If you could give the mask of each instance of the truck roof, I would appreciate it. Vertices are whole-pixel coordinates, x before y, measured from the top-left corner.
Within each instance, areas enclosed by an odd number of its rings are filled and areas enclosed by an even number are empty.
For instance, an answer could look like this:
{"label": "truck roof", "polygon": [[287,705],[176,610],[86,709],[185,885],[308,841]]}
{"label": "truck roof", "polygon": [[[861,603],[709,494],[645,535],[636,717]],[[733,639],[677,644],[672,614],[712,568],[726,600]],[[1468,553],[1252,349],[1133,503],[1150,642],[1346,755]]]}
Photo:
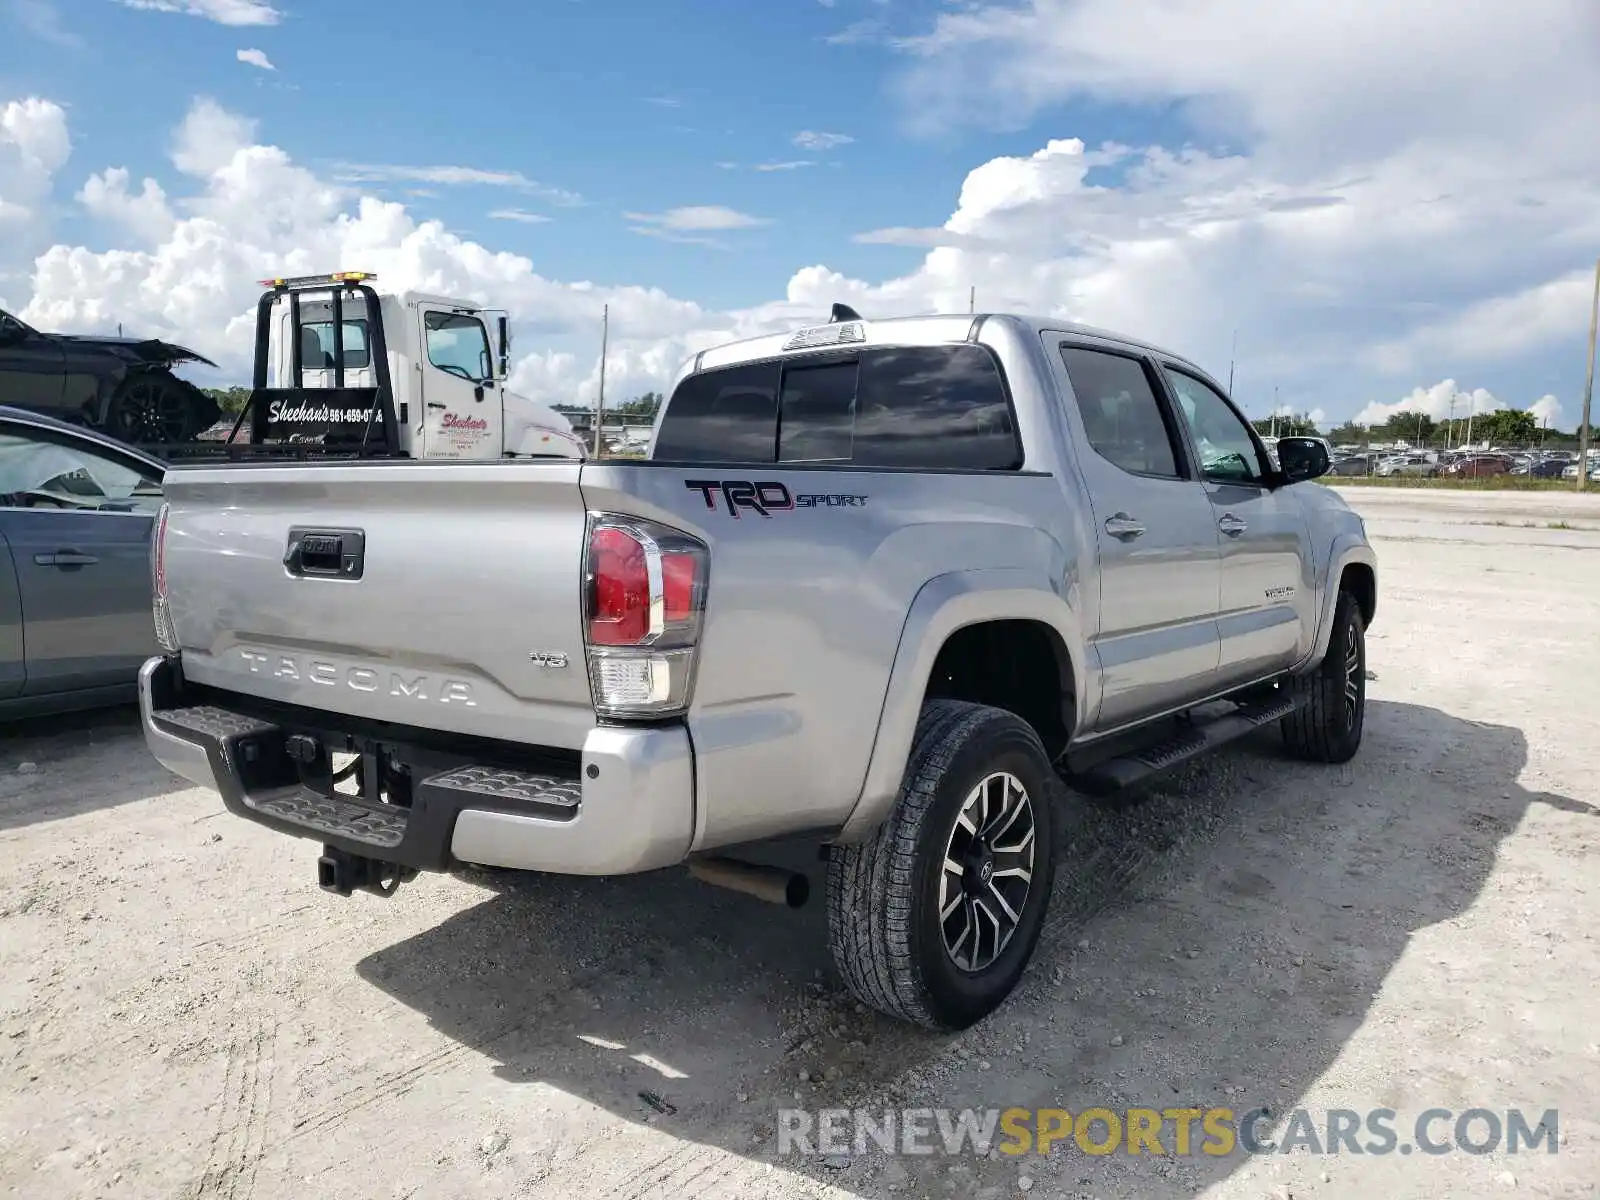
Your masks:
{"label": "truck roof", "polygon": [[[966,314],[930,314],[820,323],[780,333],[759,335],[704,349],[687,362],[679,375],[771,357],[798,350],[881,343],[905,345],[954,343],[972,340],[986,321],[1005,321],[1036,336],[1044,331],[1061,332],[1111,342],[1160,355],[1206,374],[1202,369],[1184,356],[1144,340],[1094,326],[1054,318],[1002,312]],[[826,333],[852,326],[858,327],[859,337]]]}
{"label": "truck roof", "polygon": [[[477,313],[483,311],[484,306],[463,297],[449,297],[415,290],[389,291],[375,288],[380,301],[393,300],[403,305],[422,303]],[[309,309],[328,308],[332,301],[324,296],[318,296],[314,299],[301,299],[302,306]],[[285,290],[276,301],[286,304],[289,293]],[[346,303],[360,302],[347,299]]]}

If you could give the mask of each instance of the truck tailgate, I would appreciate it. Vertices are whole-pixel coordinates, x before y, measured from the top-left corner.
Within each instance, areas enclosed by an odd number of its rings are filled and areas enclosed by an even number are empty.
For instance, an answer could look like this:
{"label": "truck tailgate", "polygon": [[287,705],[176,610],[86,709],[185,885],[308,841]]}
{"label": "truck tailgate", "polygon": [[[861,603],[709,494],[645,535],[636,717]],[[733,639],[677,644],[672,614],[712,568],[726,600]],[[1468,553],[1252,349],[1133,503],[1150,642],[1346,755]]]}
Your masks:
{"label": "truck tailgate", "polygon": [[[165,480],[168,511],[164,563],[170,609],[187,677],[200,684],[359,717],[567,748],[579,747],[594,718],[584,654],[580,592],[585,519],[577,462],[543,461],[526,463],[355,463],[169,470]],[[298,574],[286,558],[296,538],[315,551],[305,561],[315,570],[344,556],[343,568],[333,575]]]}

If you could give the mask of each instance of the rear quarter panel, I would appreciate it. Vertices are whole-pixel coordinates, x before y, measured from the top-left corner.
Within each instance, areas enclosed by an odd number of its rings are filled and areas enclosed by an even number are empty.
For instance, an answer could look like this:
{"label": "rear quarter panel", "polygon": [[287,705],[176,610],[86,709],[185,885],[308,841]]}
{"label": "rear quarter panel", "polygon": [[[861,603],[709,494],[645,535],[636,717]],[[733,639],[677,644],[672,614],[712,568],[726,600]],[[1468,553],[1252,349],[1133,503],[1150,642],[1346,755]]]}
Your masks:
{"label": "rear quarter panel", "polygon": [[[1060,539],[1061,487],[1053,476],[615,463],[599,462],[583,468],[584,501],[591,510],[635,513],[690,532],[710,545],[710,577],[701,652],[688,723],[696,754],[696,850],[808,829],[838,829],[853,812],[863,792],[896,657],[918,658],[902,651],[902,635],[919,592],[934,578],[960,572],[1025,571],[1044,607],[1070,624],[1067,594],[1078,557]],[[763,494],[778,499],[786,489],[793,506],[730,512],[721,483],[773,484]]]}

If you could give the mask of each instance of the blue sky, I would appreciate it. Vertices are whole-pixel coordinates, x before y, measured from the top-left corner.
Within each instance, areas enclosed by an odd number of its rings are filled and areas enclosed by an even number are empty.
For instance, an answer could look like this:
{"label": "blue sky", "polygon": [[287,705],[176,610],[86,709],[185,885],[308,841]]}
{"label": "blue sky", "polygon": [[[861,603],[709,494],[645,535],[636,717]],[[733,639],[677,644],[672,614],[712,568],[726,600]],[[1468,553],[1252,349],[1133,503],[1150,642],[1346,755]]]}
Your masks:
{"label": "blue sky", "polygon": [[[1333,416],[1445,405],[1452,391],[1524,407],[1549,394],[1571,424],[1580,389],[1589,266],[1600,237],[1592,180],[1600,176],[1600,7],[1587,0],[1527,0],[1518,14],[1431,0],[981,0],[539,0],[444,4],[408,0],[0,0],[0,187],[0,296],[55,328],[96,328],[114,316],[238,360],[236,314],[247,310],[252,279],[292,252],[377,254],[398,274],[429,269],[505,305],[541,339],[521,338],[523,385],[565,400],[594,387],[593,309],[612,303],[619,387],[657,386],[679,356],[711,340],[795,324],[842,298],[881,312],[963,308],[970,285],[991,305],[1054,312],[1165,341],[1225,376],[1232,332],[1239,329],[1241,403],[1261,415],[1273,396]],[[210,139],[201,167],[173,160],[183,137]],[[405,204],[400,222],[360,210],[362,195]],[[155,189],[141,209],[103,171],[125,167],[128,192]],[[479,247],[528,260],[489,268]],[[271,218],[274,205],[305,203],[303,214]]]}
{"label": "blue sky", "polygon": [[[974,160],[1037,149],[1057,114],[1011,132],[911,139],[900,130],[902,112],[884,93],[894,52],[877,41],[828,41],[857,29],[921,29],[940,6],[932,0],[872,0],[658,3],[647,0],[488,0],[449,6],[418,0],[288,6],[276,26],[236,27],[176,14],[134,10],[108,0],[60,0],[55,9],[78,45],[32,39],[24,56],[0,64],[10,92],[50,94],[71,105],[76,158],[128,166],[173,188],[167,153],[170,131],[198,93],[259,120],[259,136],[332,177],[344,164],[461,165],[514,173],[584,198],[580,208],[507,187],[431,187],[423,181],[366,189],[425,208],[459,233],[534,257],[541,270],[559,278],[642,279],[721,308],[760,303],[797,264],[849,258],[853,270],[875,276],[903,270],[916,261],[914,250],[850,245],[853,234],[878,226],[940,223]],[[741,231],[732,254],[626,232],[625,212],[653,212],[689,205],[722,205],[773,223]],[[1096,115],[1105,133],[1143,144],[1155,124],[1138,111]],[[104,244],[108,233],[82,218],[61,225],[62,235]],[[794,140],[806,131],[852,138],[834,148],[808,149]],[[264,72],[234,59],[238,48],[260,49],[277,70]],[[488,217],[506,208],[554,218],[541,226]]]}

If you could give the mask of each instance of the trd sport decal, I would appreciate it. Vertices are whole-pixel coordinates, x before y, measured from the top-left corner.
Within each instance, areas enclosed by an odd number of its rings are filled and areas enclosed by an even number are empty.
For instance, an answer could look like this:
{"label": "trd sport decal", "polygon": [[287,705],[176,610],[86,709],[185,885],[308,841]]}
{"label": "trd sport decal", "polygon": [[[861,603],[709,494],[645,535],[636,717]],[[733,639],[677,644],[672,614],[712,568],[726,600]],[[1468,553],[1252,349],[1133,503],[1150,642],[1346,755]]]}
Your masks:
{"label": "trd sport decal", "polygon": [[691,480],[684,481],[688,489],[700,492],[709,510],[717,511],[719,494],[727,512],[736,519],[741,516],[740,509],[747,509],[765,518],[770,518],[774,513],[821,507],[860,507],[866,504],[868,496],[853,494],[793,494],[783,482],[757,482],[737,480]]}

